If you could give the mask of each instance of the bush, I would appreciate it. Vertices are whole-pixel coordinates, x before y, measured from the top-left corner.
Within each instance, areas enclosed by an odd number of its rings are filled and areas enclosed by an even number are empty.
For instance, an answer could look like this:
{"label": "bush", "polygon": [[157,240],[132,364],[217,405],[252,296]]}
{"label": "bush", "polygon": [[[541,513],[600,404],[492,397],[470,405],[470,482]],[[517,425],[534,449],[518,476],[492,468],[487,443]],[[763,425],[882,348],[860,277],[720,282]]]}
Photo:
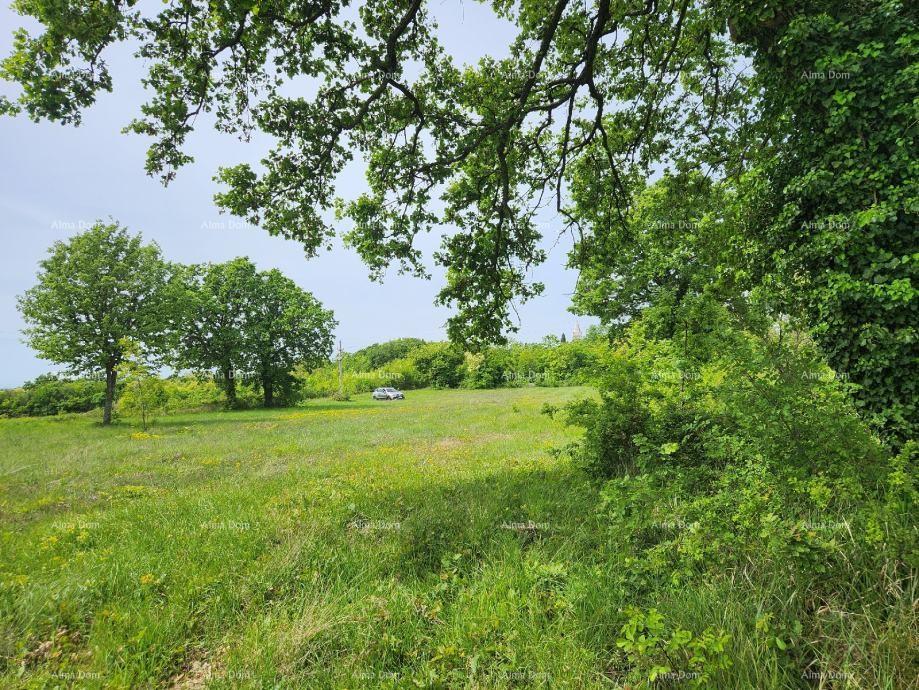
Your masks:
{"label": "bush", "polygon": [[435,388],[457,388],[463,380],[465,359],[462,349],[448,343],[430,343],[413,351],[411,358],[419,373]]}
{"label": "bush", "polygon": [[[675,631],[698,618],[692,599],[711,589],[729,592],[719,604],[725,613],[705,619],[751,621],[749,609],[756,609],[755,622],[738,631],[734,657],[753,654],[758,664],[778,669],[776,677],[800,678],[803,668],[843,669],[873,686],[885,685],[871,659],[881,657],[890,660],[890,675],[903,682],[909,677],[909,630],[915,625],[911,591],[917,559],[915,539],[916,492],[912,472],[918,451],[912,442],[894,456],[858,417],[849,386],[835,377],[809,339],[776,328],[758,333],[732,322],[728,313],[715,309],[704,331],[678,341],[650,339],[645,324],[635,323],[606,361],[600,399],[580,402],[567,407],[568,422],[586,427],[584,437],[572,450],[578,461],[603,484],[600,511],[609,533],[609,545],[624,565],[615,578],[640,606],[675,600],[666,626]],[[644,658],[632,647],[623,647],[621,663],[645,679],[663,672],[663,652],[674,633],[661,633]],[[857,653],[834,617],[825,611],[858,612],[861,621]],[[648,614],[633,610],[631,618],[646,626]],[[774,583],[782,583],[783,596],[774,597]]]}
{"label": "bush", "polygon": [[[162,381],[166,397],[165,408],[167,412],[173,412],[200,409],[214,409],[223,406],[225,394],[212,377],[200,377],[187,375],[166,378]],[[236,397],[245,399],[244,389],[239,389]]]}
{"label": "bush", "polygon": [[9,417],[26,416],[44,416],[65,413],[85,412],[101,407],[104,401],[105,391],[105,381],[86,379],[65,379],[50,374],[41,376],[25,384],[21,388],[0,390],[0,415]]}

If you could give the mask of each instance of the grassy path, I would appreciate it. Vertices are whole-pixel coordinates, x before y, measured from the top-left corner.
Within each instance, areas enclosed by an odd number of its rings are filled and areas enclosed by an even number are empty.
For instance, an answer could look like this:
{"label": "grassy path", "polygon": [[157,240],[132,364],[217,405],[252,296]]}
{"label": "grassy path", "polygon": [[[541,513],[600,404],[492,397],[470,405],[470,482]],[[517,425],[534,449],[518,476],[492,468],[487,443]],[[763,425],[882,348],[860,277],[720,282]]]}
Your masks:
{"label": "grassy path", "polygon": [[542,405],[586,395],[586,389],[530,389],[489,391],[418,391],[402,402],[316,402],[299,409],[203,414],[163,418],[148,435],[126,425],[104,430],[85,419],[0,420],[0,687],[288,687],[292,688],[439,687],[601,687],[604,653],[616,636],[604,623],[621,603],[604,598],[594,490],[568,464],[547,452],[573,439],[572,432],[539,412]]}

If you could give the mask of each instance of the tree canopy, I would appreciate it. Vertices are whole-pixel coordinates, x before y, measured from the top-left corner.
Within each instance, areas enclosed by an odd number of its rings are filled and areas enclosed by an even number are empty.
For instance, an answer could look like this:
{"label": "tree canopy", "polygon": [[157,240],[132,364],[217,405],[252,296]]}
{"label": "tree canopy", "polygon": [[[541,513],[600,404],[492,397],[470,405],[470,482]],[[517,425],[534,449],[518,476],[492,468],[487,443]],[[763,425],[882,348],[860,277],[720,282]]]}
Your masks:
{"label": "tree canopy", "polygon": [[[333,231],[322,212],[334,207],[354,223],[347,237],[377,276],[391,263],[419,275],[426,272],[414,238],[442,222],[461,228],[445,240],[436,260],[448,267],[448,280],[439,300],[459,307],[450,321],[450,335],[465,341],[498,341],[513,327],[510,302],[537,294],[543,286],[527,281],[527,269],[545,259],[533,214],[554,193],[557,209],[576,224],[563,192],[569,172],[584,158],[602,164],[617,180],[609,212],[621,213],[629,180],[668,155],[681,157],[706,145],[720,150],[731,131],[743,123],[747,78],[736,65],[738,50],[725,33],[732,6],[722,3],[670,2],[588,3],[565,0],[492,3],[496,14],[514,21],[520,30],[507,58],[485,58],[475,66],[457,66],[439,43],[436,23],[424,2],[372,2],[355,9],[345,2],[169,2],[153,14],[130,3],[63,9],[53,2],[19,0],[15,7],[44,24],[43,36],[17,31],[13,56],[4,61],[0,74],[24,85],[19,101],[5,103],[6,110],[25,110],[31,117],[76,123],[100,91],[112,88],[105,51],[117,41],[138,40],[137,57],[150,66],[144,82],[153,95],[129,130],[152,137],[146,170],[168,181],[192,158],[182,149],[199,113],[213,112],[218,128],[246,137],[255,129],[275,137],[276,145],[257,170],[247,164],[225,167],[218,176],[227,188],[216,197],[220,205],[276,234],[300,240],[310,256],[326,245]],[[335,177],[356,154],[367,164],[368,191],[355,199],[335,201]],[[306,78],[317,85],[313,98],[290,94],[285,85]],[[445,202],[442,213],[431,209],[437,195]],[[710,165],[725,164],[715,156],[705,156]]]}
{"label": "tree canopy", "polygon": [[[351,222],[345,236],[378,278],[389,267],[425,276],[417,235],[451,225],[434,259],[448,269],[438,302],[454,307],[448,335],[470,346],[503,341],[515,328],[514,305],[543,291],[530,270],[546,259],[537,217],[552,206],[575,241],[570,264],[585,273],[575,303],[592,311],[612,280],[626,318],[643,304],[639,282],[650,277],[655,294],[673,297],[700,267],[683,240],[669,241],[670,276],[644,259],[632,265],[609,253],[642,247],[627,237],[649,203],[648,183],[665,172],[694,195],[710,183],[713,198],[736,199],[735,213],[705,230],[730,237],[732,281],[741,296],[757,290],[774,314],[791,313],[812,329],[833,365],[853,376],[867,409],[901,430],[915,429],[914,389],[905,387],[896,370],[915,373],[916,313],[915,267],[916,187],[917,8],[898,0],[839,2],[652,0],[576,2],[569,0],[492,0],[494,14],[513,23],[518,33],[501,57],[487,56],[474,65],[457,65],[443,47],[430,6],[422,0],[378,0],[356,7],[340,1],[168,2],[156,10],[125,3],[66,6],[47,0],[18,0],[13,6],[44,25],[40,35],[17,30],[13,54],[0,64],[0,75],[23,85],[21,95],[0,108],[39,119],[78,123],[83,110],[112,85],[105,53],[115,42],[135,41],[151,97],[128,130],[152,137],[146,170],[168,182],[190,158],[184,144],[200,113],[212,113],[217,128],[246,138],[257,130],[276,142],[259,166],[229,165],[218,172],[217,204],[277,235],[299,240],[310,257],[329,244],[333,232],[329,211]],[[335,177],[357,156],[366,165],[367,189],[355,199],[336,198]]]}
{"label": "tree canopy", "polygon": [[104,423],[110,423],[117,372],[125,357],[125,344],[131,339],[134,347],[148,355],[162,354],[174,321],[171,302],[166,293],[168,266],[162,259],[157,244],[143,244],[140,235],[132,235],[116,223],[98,222],[89,230],[50,247],[48,258],[41,261],[37,284],[19,298],[19,308],[28,326],[25,331],[27,342],[43,358],[66,365],[75,373],[92,374],[104,372],[106,383]]}
{"label": "tree canopy", "polygon": [[174,357],[175,365],[201,371],[213,371],[225,393],[229,407],[236,406],[236,388],[239,381],[258,384],[262,388],[265,406],[273,405],[275,390],[289,388],[291,371],[295,365],[307,370],[327,361],[332,347],[332,332],[336,323],[331,311],[324,309],[317,299],[276,270],[259,272],[249,258],[239,257],[227,262],[185,267],[182,300],[184,317],[179,328],[179,341]]}
{"label": "tree canopy", "polygon": [[184,274],[184,312],[175,359],[179,368],[187,367],[199,370],[216,370],[216,375],[226,395],[228,407],[236,406],[236,383],[242,371],[248,374],[252,363],[246,341],[248,317],[253,313],[258,281],[256,267],[248,259],[238,258],[225,263],[186,267]]}
{"label": "tree canopy", "polygon": [[313,295],[303,290],[276,269],[258,273],[252,308],[246,319],[245,336],[253,367],[262,389],[265,407],[273,406],[275,392],[289,387],[292,382],[291,371],[296,364],[308,370],[327,361],[333,345],[332,332],[336,323],[331,311],[325,309]]}

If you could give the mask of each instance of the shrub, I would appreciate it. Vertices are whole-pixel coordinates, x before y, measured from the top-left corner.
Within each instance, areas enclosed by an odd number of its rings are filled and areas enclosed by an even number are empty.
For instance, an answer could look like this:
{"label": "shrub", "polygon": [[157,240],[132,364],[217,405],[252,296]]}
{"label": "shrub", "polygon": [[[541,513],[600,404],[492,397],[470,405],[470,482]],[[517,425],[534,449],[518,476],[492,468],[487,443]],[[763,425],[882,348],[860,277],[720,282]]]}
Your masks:
{"label": "shrub", "polygon": [[631,606],[626,612],[627,620],[620,630],[617,646],[624,651],[631,666],[630,679],[640,683],[646,680],[649,684],[659,681],[688,681],[688,687],[710,687],[713,673],[730,666],[732,662],[726,652],[726,645],[729,639],[728,635],[708,629],[697,635],[690,631],[681,628],[669,629],[662,615],[655,608],[645,611]]}
{"label": "shrub", "polygon": [[448,343],[430,343],[415,350],[411,357],[415,367],[430,383],[434,388],[457,388],[463,380],[465,359],[462,349]]}
{"label": "shrub", "polygon": [[[225,394],[215,380],[211,377],[187,375],[183,376],[175,376],[164,379],[162,383],[166,398],[165,406],[166,412],[173,412],[206,408],[217,408],[223,406]],[[238,391],[239,398],[246,398],[242,389]]]}
{"label": "shrub", "polygon": [[19,388],[0,391],[0,415],[12,417],[21,416],[43,416],[64,413],[85,412],[101,407],[104,401],[105,389],[104,381],[85,379],[65,379],[49,374],[41,376]]}
{"label": "shrub", "polygon": [[[711,315],[718,328],[675,341],[650,338],[644,323],[634,324],[606,361],[600,400],[575,403],[567,407],[568,422],[585,427],[584,439],[572,449],[576,458],[602,485],[600,511],[609,533],[609,548],[617,552],[624,567],[616,576],[623,590],[650,604],[699,592],[710,585],[730,592],[724,610],[746,611],[754,600],[758,625],[741,631],[745,644],[793,677],[810,662],[831,670],[852,666],[859,677],[872,678],[871,656],[884,655],[907,679],[905,633],[914,625],[911,590],[918,555],[915,540],[916,491],[911,471],[917,455],[915,442],[894,457],[858,416],[849,385],[835,378],[808,338],[776,328],[760,332],[732,323],[729,314],[716,310]],[[864,650],[855,655],[820,611],[821,606],[837,611],[856,611],[865,619]],[[646,681],[665,665],[657,652],[670,646],[670,633],[661,633],[647,655],[623,647],[625,663]],[[775,582],[784,583],[787,598],[768,595]]]}

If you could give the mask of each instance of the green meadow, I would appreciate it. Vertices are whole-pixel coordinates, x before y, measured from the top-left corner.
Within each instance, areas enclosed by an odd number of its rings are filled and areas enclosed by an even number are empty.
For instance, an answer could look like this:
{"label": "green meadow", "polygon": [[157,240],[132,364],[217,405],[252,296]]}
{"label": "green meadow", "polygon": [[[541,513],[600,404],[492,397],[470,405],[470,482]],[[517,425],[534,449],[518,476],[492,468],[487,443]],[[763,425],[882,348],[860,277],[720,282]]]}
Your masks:
{"label": "green meadow", "polygon": [[[885,688],[916,688],[914,583],[878,562],[877,549],[855,539],[869,528],[859,524],[832,538],[810,571],[789,556],[762,555],[745,570],[709,568],[707,574],[685,575],[656,551],[635,549],[656,535],[641,526],[673,511],[679,476],[657,489],[642,488],[639,477],[595,484],[563,449],[583,433],[542,410],[597,395],[590,387],[409,391],[405,401],[316,400],[296,408],[194,413],[161,417],[145,432],[129,417],[101,427],[98,413],[0,421],[0,688],[432,688]],[[714,555],[743,553],[744,544],[726,541],[733,532],[687,525],[681,537],[710,535]],[[908,508],[892,504],[887,531],[908,519]],[[820,518],[831,522],[860,514],[843,510]],[[673,572],[670,585],[653,579],[657,571]]]}
{"label": "green meadow", "polygon": [[609,684],[605,665],[616,636],[611,624],[623,603],[604,594],[603,551],[595,519],[596,493],[583,474],[549,451],[573,440],[577,433],[539,412],[545,403],[558,404],[590,394],[586,388],[532,388],[479,391],[416,391],[397,403],[316,401],[300,408],[193,414],[160,418],[146,434],[128,420],[106,429],[92,416],[0,420],[0,664],[0,687],[36,687],[601,687]]}

